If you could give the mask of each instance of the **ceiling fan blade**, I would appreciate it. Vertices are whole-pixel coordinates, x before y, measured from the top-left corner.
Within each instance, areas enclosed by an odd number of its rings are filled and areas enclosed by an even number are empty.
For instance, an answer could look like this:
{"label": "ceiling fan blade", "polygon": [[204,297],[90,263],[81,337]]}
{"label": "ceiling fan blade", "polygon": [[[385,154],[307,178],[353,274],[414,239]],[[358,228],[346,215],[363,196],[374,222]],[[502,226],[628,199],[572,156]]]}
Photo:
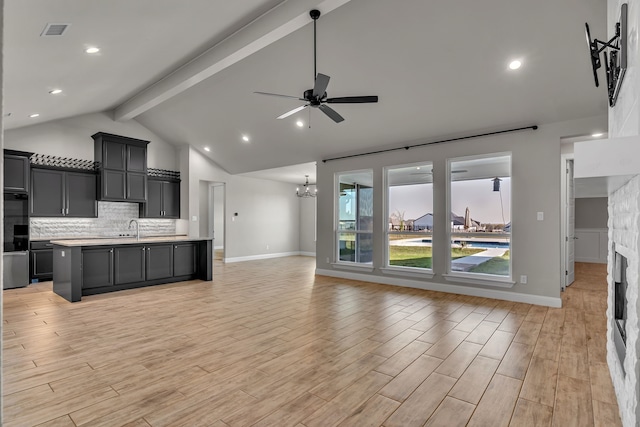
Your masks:
{"label": "ceiling fan blade", "polygon": [[322,111],[330,118],[335,122],[338,123],[344,121],[344,118],[334,110],[326,105],[322,104],[318,108]]}
{"label": "ceiling fan blade", "polygon": [[294,96],[285,95],[272,93],[263,92],[259,92],[257,91],[252,93],[258,94],[272,96],[282,97],[286,98],[290,98],[304,101],[304,99]]}
{"label": "ceiling fan blade", "polygon": [[378,96],[353,96],[349,97],[339,97],[329,98],[325,101],[328,103],[374,103],[378,102]]}
{"label": "ceiling fan blade", "polygon": [[315,80],[313,91],[313,97],[321,97],[325,94],[330,78],[330,77],[321,73],[318,73]]}
{"label": "ceiling fan blade", "polygon": [[306,105],[301,106],[287,112],[276,118],[278,119],[283,119],[292,115],[302,110],[308,106],[310,104],[306,104]]}

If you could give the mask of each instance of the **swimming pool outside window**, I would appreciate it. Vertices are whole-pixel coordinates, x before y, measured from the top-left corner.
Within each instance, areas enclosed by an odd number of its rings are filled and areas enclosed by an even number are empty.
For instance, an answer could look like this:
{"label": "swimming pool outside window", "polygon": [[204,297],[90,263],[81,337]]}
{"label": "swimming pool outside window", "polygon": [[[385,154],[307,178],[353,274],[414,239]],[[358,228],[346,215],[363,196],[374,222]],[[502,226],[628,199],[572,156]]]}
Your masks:
{"label": "swimming pool outside window", "polygon": [[387,245],[386,258],[387,266],[399,268],[432,270],[433,208],[433,165],[429,162],[385,168],[386,188],[386,216],[388,220],[385,232]]}
{"label": "swimming pool outside window", "polygon": [[451,243],[449,270],[451,274],[493,278],[501,280],[510,278],[512,261],[511,250],[511,159],[509,152],[488,156],[468,157],[449,160],[449,191],[448,195],[450,218],[449,236]]}

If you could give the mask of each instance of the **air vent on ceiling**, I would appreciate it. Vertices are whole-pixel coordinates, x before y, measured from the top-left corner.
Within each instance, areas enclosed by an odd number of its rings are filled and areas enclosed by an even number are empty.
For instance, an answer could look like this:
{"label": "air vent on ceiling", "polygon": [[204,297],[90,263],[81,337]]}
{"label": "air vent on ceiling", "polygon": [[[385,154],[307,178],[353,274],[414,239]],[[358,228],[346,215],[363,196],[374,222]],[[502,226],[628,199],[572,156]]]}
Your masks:
{"label": "air vent on ceiling", "polygon": [[70,24],[51,23],[47,23],[42,33],[41,32],[41,36],[59,36],[63,35],[69,26]]}

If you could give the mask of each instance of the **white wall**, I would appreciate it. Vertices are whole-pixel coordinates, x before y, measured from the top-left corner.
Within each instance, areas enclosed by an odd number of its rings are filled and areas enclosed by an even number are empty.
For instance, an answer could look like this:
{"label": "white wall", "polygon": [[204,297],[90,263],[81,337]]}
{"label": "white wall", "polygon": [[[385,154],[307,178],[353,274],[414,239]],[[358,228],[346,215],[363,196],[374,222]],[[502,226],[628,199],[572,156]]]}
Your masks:
{"label": "white wall", "polygon": [[184,147],[181,153],[181,158],[188,158],[188,170],[181,170],[181,174],[189,179],[188,198],[189,235],[199,235],[200,180],[225,183],[226,201],[225,207],[226,227],[224,231],[225,241],[225,260],[230,261],[274,256],[278,254],[299,254],[300,205],[295,193],[295,185],[276,181],[264,180],[229,174],[209,159],[190,147]]}
{"label": "white wall", "polygon": [[198,218],[199,228],[199,235],[204,237],[209,236],[209,217],[208,213],[209,207],[209,187],[210,183],[206,181],[199,181],[199,199],[200,201]]}
{"label": "white wall", "polygon": [[213,189],[213,200],[214,218],[213,231],[215,232],[214,237],[215,238],[214,243],[215,247],[219,248],[224,246],[224,228],[225,220],[224,215],[225,189],[224,185],[216,185]]}
{"label": "white wall", "polygon": [[[300,198],[300,251],[306,255],[315,255],[316,251],[316,198]],[[315,189],[314,186],[310,186],[312,193]]]}
{"label": "white wall", "polygon": [[6,130],[5,135],[5,148],[33,152],[41,154],[80,159],[94,160],[94,144],[91,136],[97,132],[103,132],[151,141],[148,145],[148,167],[172,170],[178,170],[177,152],[176,147],[166,142],[135,120],[123,122],[115,122],[108,113],[92,113],[65,119],[43,123],[16,129]]}
{"label": "white wall", "polygon": [[[354,170],[373,169],[374,179],[374,272],[360,274],[358,278],[387,283],[396,280],[391,276],[383,274],[379,269],[384,266],[384,241],[385,217],[383,213],[383,167],[425,161],[434,162],[434,218],[435,222],[434,241],[446,242],[449,217],[447,213],[445,185],[446,179],[446,163],[448,158],[503,152],[512,152],[512,234],[513,278],[516,282],[522,274],[528,276],[528,284],[517,283],[510,289],[489,288],[493,297],[551,305],[560,305],[560,299],[560,137],[586,133],[602,116],[541,126],[536,130],[423,147],[324,163],[318,161],[318,216],[317,267],[320,272],[336,270],[326,259],[335,260],[334,237],[333,186],[335,173]],[[458,292],[475,294],[488,289],[459,282],[448,282],[443,277],[448,268],[446,264],[448,245],[442,244],[434,247],[433,270],[435,275],[434,279],[409,281],[398,278],[396,282],[418,287],[454,290]],[[536,221],[536,212],[544,212],[544,221]]]}
{"label": "white wall", "polygon": [[607,229],[608,213],[608,199],[605,197],[600,197],[596,198],[575,198],[575,228],[578,229],[584,228],[591,229]]}
{"label": "white wall", "polygon": [[[615,107],[609,110],[609,123],[608,127],[609,137],[635,136],[640,134],[640,73],[638,69],[639,64],[638,28],[640,24],[640,0],[607,0],[607,23],[608,39],[614,36],[615,24],[619,19],[620,8],[623,3],[628,3],[628,27],[629,31],[628,40],[628,54],[627,69],[618,99]],[[599,71],[602,80],[604,80],[603,68]],[[601,40],[605,37],[597,37]]]}

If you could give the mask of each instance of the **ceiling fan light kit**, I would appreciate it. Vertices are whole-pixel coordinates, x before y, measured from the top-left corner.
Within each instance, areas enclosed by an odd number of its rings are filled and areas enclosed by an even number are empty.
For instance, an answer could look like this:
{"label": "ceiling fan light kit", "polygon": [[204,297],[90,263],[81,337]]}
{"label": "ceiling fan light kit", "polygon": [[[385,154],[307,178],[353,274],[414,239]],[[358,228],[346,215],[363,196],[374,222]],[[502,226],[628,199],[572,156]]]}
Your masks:
{"label": "ceiling fan light kit", "polygon": [[609,105],[611,107],[615,106],[620,89],[627,67],[627,14],[628,4],[624,2],[621,6],[621,11],[619,20],[615,25],[614,36],[607,42],[596,39],[591,39],[590,31],[588,23],[585,23],[585,32],[588,45],[591,64],[596,88],[599,86],[597,71],[601,66],[600,54],[602,53],[604,57],[605,73],[606,74]]}
{"label": "ceiling fan light kit", "polygon": [[317,108],[337,124],[345,120],[337,111],[325,104],[343,104],[366,103],[374,103],[378,102],[378,96],[356,96],[328,98],[326,91],[330,78],[329,76],[321,73],[317,73],[317,56],[316,25],[317,21],[321,14],[319,10],[314,9],[310,11],[310,16],[313,21],[314,29],[314,85],[312,89],[305,90],[302,97],[298,97],[264,92],[254,92],[254,93],[263,95],[297,99],[306,103],[277,117],[277,119],[283,119],[292,115],[308,107]]}

